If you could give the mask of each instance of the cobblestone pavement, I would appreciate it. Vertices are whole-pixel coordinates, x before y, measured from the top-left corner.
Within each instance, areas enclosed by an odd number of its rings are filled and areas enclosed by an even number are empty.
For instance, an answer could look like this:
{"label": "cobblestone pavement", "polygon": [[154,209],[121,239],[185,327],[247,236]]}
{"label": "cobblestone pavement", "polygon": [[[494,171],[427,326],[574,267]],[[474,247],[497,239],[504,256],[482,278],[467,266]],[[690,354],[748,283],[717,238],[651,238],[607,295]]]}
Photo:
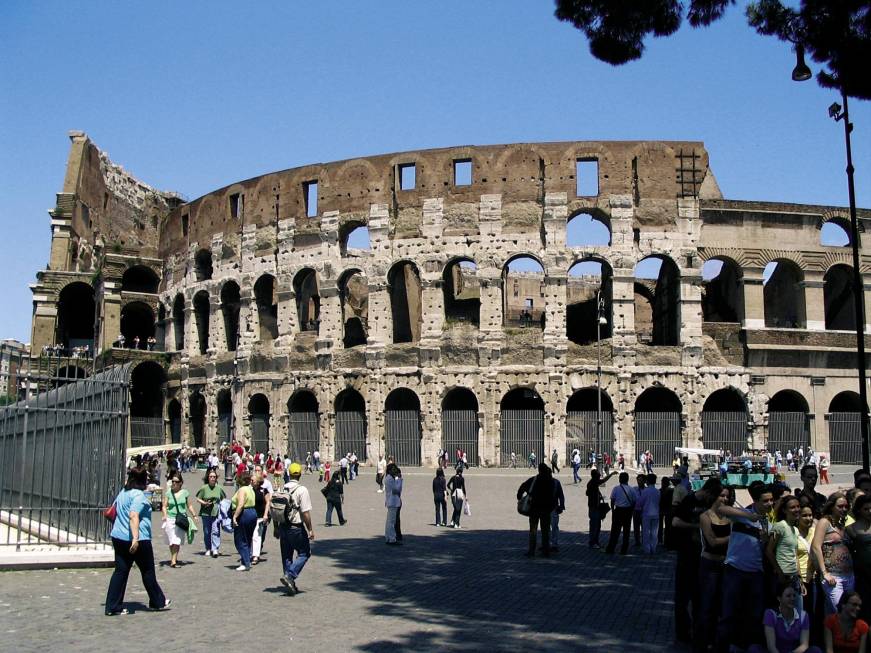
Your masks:
{"label": "cobblestone pavement", "polygon": [[[0,572],[0,650],[33,651],[98,651],[116,649],[126,641],[134,641],[150,650],[210,651],[242,646],[247,649],[299,644],[311,651],[345,649],[364,651],[440,648],[448,651],[496,650],[673,651],[671,584],[675,557],[665,552],[655,556],[610,556],[588,548],[584,485],[572,485],[570,469],[559,474],[565,488],[567,508],[561,519],[561,552],[550,559],[525,559],[526,519],[516,513],[514,493],[529,472],[522,470],[468,470],[466,477],[472,515],[463,518],[462,530],[435,528],[429,469],[406,469],[402,519],[405,547],[385,547],[383,494],[377,494],[371,468],[346,489],[346,526],[323,527],[325,502],[312,475],[303,480],[313,491],[316,539],[312,557],[299,580],[300,594],[287,597],[278,581],[281,570],[278,542],[268,534],[264,560],[249,573],[232,571],[237,563],[231,537],[225,533],[221,558],[206,558],[199,553],[199,542],[183,548],[178,569],[166,567],[169,552],[162,539],[157,539],[158,579],[173,605],[170,611],[155,614],[146,610],[147,599],[136,569],[131,574],[126,599],[132,614],[107,619],[102,610],[111,569]],[[199,479],[189,474],[187,488],[196,489]],[[832,480],[847,482],[850,473],[846,469]]]}

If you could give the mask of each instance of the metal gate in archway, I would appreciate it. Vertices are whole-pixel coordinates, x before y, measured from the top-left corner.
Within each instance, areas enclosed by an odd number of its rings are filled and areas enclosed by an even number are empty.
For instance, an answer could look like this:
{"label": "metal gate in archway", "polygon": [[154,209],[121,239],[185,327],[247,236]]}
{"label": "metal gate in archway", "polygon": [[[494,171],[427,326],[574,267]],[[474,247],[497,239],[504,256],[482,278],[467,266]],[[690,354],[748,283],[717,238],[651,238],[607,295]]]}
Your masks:
{"label": "metal gate in archway", "polygon": [[776,411],[769,412],[767,450],[772,453],[779,450],[785,455],[787,450],[802,447],[806,449],[810,444],[810,431],[808,414],[802,411]]}
{"label": "metal gate in archway", "polygon": [[828,422],[830,462],[834,464],[844,464],[859,465],[862,458],[861,453],[861,412],[831,412],[826,417]]}
{"label": "metal gate in archway", "polygon": [[[566,452],[563,461],[566,466],[570,465],[573,450],[579,449],[583,466],[587,464],[589,452],[590,450],[599,451],[598,438],[598,411],[568,411],[566,418]],[[613,432],[613,413],[609,411],[602,411],[601,453],[612,451],[614,441]]]}
{"label": "metal gate in archway", "polygon": [[291,460],[301,462],[305,460],[306,455],[317,450],[319,446],[319,420],[317,412],[294,412],[289,414],[288,445],[288,450]]}
{"label": "metal gate in archway", "polygon": [[460,449],[467,453],[466,458],[469,465],[477,465],[479,461],[478,452],[478,441],[479,423],[477,410],[442,410],[442,448],[447,452],[453,462],[456,450]]}
{"label": "metal gate in archway", "polygon": [[419,410],[396,409],[398,410],[385,410],[385,449],[388,455],[393,457],[397,465],[420,466],[421,462],[421,442],[422,436]]}
{"label": "metal gate in archway", "polygon": [[508,466],[511,462],[511,454],[515,453],[519,466],[525,466],[530,453],[535,453],[537,463],[547,462],[544,445],[544,409],[526,408],[528,409],[502,409],[500,415],[500,461],[502,466]]}
{"label": "metal gate in archway", "polygon": [[749,448],[748,441],[749,432],[748,423],[748,413],[741,411],[704,411],[701,413],[702,441],[705,448],[712,449],[727,450],[736,455]]}
{"label": "metal gate in archway", "polygon": [[636,460],[641,453],[650,450],[655,466],[669,466],[673,459],[676,447],[683,446],[681,427],[681,414],[677,412],[661,412],[635,411],[635,448]]}
{"label": "metal gate in archway", "polygon": [[173,444],[181,444],[181,417],[173,417],[169,419],[170,441]]}
{"label": "metal gate in archway", "polygon": [[366,440],[366,417],[363,411],[337,411],[335,419],[335,457],[339,458],[345,454],[356,452],[361,463],[367,460]]}
{"label": "metal gate in archway", "polygon": [[251,449],[256,453],[267,453],[269,446],[269,415],[265,414],[253,414],[250,416],[251,438]]}

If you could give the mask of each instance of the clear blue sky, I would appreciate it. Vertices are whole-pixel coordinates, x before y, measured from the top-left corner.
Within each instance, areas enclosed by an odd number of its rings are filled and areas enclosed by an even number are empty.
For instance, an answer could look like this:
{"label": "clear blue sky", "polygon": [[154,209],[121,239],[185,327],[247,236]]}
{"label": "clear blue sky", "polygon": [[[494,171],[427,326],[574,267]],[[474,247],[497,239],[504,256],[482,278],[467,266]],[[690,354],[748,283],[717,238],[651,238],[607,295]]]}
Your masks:
{"label": "clear blue sky", "polygon": [[[82,129],[117,162],[150,185],[196,197],[233,181],[303,164],[388,152],[453,145],[584,139],[697,139],[705,142],[720,186],[727,198],[847,205],[843,129],[827,117],[827,106],[837,98],[812,82],[792,83],[793,55],[783,43],[756,35],[745,23],[740,6],[732,8],[726,21],[705,30],[682,29],[676,37],[651,41],[644,59],[617,69],[591,58],[584,35],[554,18],[551,0],[396,2],[386,0],[350,2],[38,2],[6,0],[0,6],[4,37],[0,43],[0,257],[6,282],[0,298],[0,336],[29,341],[31,295],[28,286],[49,258],[49,209],[62,185],[70,129]],[[858,205],[871,207],[871,102],[852,105]]]}

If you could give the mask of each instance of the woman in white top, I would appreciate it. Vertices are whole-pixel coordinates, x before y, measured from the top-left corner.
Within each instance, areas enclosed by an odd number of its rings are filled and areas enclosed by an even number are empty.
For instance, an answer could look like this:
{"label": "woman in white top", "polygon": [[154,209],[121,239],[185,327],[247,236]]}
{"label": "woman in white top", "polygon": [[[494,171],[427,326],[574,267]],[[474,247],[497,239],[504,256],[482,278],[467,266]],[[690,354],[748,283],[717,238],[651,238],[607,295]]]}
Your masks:
{"label": "woman in white top", "polygon": [[385,490],[385,505],[387,509],[387,516],[385,528],[385,537],[387,545],[397,545],[402,544],[402,540],[401,529],[399,525],[399,514],[402,504],[401,498],[403,483],[400,470],[395,463],[391,463],[386,469]]}

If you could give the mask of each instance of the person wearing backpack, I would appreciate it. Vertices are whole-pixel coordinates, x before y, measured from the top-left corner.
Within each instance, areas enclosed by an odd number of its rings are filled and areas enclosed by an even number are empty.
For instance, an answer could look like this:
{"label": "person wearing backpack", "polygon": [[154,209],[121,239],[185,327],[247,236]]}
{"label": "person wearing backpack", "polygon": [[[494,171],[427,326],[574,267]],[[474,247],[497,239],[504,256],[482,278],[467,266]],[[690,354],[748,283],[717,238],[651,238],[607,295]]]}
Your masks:
{"label": "person wearing backpack", "polygon": [[291,596],[299,592],[296,582],[311,554],[311,543],[315,538],[311,516],[312,505],[309,490],[299,482],[303,467],[294,461],[287,469],[291,480],[283,487],[289,498],[284,518],[278,526],[278,530],[283,566],[283,574],[279,580]]}

